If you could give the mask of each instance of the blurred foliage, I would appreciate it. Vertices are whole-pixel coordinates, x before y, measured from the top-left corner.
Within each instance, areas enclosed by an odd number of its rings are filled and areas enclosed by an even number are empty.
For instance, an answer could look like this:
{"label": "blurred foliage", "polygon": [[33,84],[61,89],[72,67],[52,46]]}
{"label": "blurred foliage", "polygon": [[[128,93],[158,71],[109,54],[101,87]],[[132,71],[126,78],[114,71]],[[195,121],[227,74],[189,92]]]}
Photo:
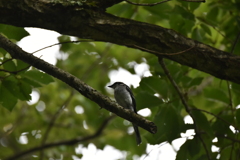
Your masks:
{"label": "blurred foliage", "polygon": [[[183,120],[188,115],[176,91],[169,81],[158,63],[157,58],[152,55],[136,50],[108,43],[96,42],[83,42],[79,43],[70,43],[61,45],[56,66],[74,75],[102,93],[111,96],[106,87],[110,80],[109,73],[121,67],[136,75],[135,67],[140,63],[148,64],[151,76],[147,77],[140,76],[141,80],[138,88],[132,88],[136,98],[138,110],[148,108],[152,112],[146,118],[155,122],[158,127],[158,133],[153,135],[140,128],[143,142],[140,146],[136,146],[134,134],[126,132],[131,128],[131,124],[118,117],[112,120],[104,130],[103,135],[80,144],[86,147],[92,142],[98,149],[103,149],[107,144],[127,153],[123,159],[131,159],[135,155],[141,156],[146,153],[146,145],[167,142],[171,144],[173,140],[181,138],[181,134],[190,129],[197,129],[197,134],[188,137],[184,137],[186,141],[177,153],[176,160],[188,159],[195,160],[212,158],[213,159],[240,159],[239,135],[240,121],[240,110],[238,106],[240,102],[240,85],[220,80],[204,73],[165,59],[166,66],[182,92],[191,108],[191,113],[194,118],[194,124],[189,124]],[[107,110],[99,110],[97,105],[84,97],[63,83],[36,69],[21,61],[13,59],[4,50],[0,49],[0,113],[1,117],[0,126],[0,159],[39,145],[92,135],[96,132],[106,118],[111,115]],[[188,37],[225,51],[230,52],[237,36],[240,32],[240,0],[225,1],[221,0],[209,0],[205,3],[184,2],[180,1],[171,1],[152,7],[131,5],[125,2],[120,3],[108,8],[107,12],[118,16],[161,26],[172,29]],[[62,156],[68,159],[73,155],[80,157],[84,155],[75,151],[76,146],[59,146],[43,151],[44,159],[51,158],[58,159]],[[29,35],[24,29],[0,24],[0,32],[13,41],[17,42]],[[27,103],[31,98],[30,93],[33,91],[39,95],[38,101],[33,104]],[[39,159],[33,156],[40,156],[40,151],[27,156],[21,159]],[[65,42],[72,39],[68,36],[59,36],[59,42]],[[240,54],[240,46],[238,41],[233,53]],[[151,0],[147,1],[139,0],[138,3],[152,3],[157,1]],[[53,126],[47,132],[47,128],[54,122]],[[213,152],[212,146],[219,148]]]}

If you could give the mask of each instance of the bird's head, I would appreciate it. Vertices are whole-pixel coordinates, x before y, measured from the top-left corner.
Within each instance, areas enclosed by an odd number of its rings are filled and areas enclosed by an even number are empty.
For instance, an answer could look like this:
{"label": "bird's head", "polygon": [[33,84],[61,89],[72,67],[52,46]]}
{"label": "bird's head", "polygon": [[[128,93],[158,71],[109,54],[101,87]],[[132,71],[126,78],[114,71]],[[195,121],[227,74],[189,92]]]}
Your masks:
{"label": "bird's head", "polygon": [[124,83],[120,82],[115,82],[115,83],[107,87],[109,87],[115,89],[117,87],[121,85],[126,85]]}

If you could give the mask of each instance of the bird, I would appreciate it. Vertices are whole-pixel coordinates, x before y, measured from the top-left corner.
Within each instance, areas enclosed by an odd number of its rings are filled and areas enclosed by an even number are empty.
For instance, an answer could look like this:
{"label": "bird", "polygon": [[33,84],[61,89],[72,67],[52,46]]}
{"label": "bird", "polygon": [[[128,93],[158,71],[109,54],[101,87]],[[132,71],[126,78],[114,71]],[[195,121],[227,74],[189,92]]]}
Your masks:
{"label": "bird", "polygon": [[[115,99],[119,105],[126,109],[128,109],[136,113],[137,114],[136,106],[136,102],[133,94],[130,88],[125,84],[121,82],[115,82],[115,83],[109,86],[107,86],[114,89],[114,95]],[[140,134],[138,127],[138,126],[133,123],[132,122],[133,126],[136,136],[136,140],[138,147],[142,142]]]}

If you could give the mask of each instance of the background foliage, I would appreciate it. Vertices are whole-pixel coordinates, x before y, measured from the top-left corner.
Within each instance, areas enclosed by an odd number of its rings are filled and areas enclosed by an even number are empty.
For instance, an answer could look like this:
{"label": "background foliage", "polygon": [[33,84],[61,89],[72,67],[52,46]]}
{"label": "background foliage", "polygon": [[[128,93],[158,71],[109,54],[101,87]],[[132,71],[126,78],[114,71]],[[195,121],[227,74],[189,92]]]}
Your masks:
{"label": "background foliage", "polygon": [[[191,109],[191,115],[194,119],[194,124],[188,124],[183,121],[188,114],[179,96],[160,66],[156,57],[147,53],[117,45],[99,42],[74,43],[62,44],[59,51],[60,57],[67,57],[57,59],[56,66],[74,75],[104,94],[112,96],[105,87],[110,82],[109,73],[113,70],[123,68],[136,75],[136,64],[146,63],[152,75],[148,77],[140,76],[141,80],[138,88],[132,88],[136,98],[138,111],[147,107],[152,112],[147,118],[155,122],[158,127],[158,132],[153,135],[144,130],[140,130],[144,142],[137,148],[134,135],[127,132],[131,124],[118,117],[112,120],[104,130],[103,135],[82,143],[83,147],[92,142],[98,149],[103,149],[107,144],[126,152],[125,159],[132,159],[133,155],[141,156],[146,153],[146,145],[167,142],[171,144],[172,141],[181,137],[181,133],[185,133],[188,129],[195,129],[195,135],[186,137],[186,142],[182,145],[176,156],[176,160],[189,159],[193,160],[204,159],[240,159],[239,135],[240,119],[239,99],[240,85],[218,79],[204,73],[165,59],[167,69],[181,90]],[[84,97],[63,83],[36,69],[21,61],[12,59],[8,53],[0,49],[0,113],[1,117],[0,126],[1,158],[7,157],[21,151],[37,146],[62,140],[67,140],[77,137],[82,137],[94,134],[99,127],[110,114],[105,110],[99,110],[97,105]],[[240,32],[240,1],[236,0],[223,1],[219,0],[207,0],[207,3],[199,3],[180,1],[172,1],[152,7],[132,5],[125,2],[120,3],[108,9],[106,12],[122,17],[158,25],[175,30],[188,37],[228,52],[238,55],[240,54],[240,46],[238,42],[232,51],[236,37]],[[72,157],[72,155],[79,157],[83,156],[75,151],[76,146],[58,146],[47,150],[36,152],[32,155],[48,158]],[[17,42],[29,35],[24,29],[0,24],[0,32],[13,41]],[[31,91],[37,92],[41,98],[34,104],[27,103],[31,98]],[[70,36],[63,35],[58,37],[59,42],[65,42],[71,40]],[[213,146],[217,147],[217,151],[212,151]],[[146,3],[157,2],[150,0]],[[24,137],[26,141],[19,140]],[[34,157],[24,157],[30,159]]]}

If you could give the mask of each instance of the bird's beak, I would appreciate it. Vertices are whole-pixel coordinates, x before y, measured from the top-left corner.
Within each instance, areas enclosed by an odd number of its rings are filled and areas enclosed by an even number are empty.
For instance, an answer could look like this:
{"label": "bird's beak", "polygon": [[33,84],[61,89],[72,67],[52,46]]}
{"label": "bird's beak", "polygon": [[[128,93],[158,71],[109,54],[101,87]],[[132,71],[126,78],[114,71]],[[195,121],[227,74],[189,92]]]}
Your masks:
{"label": "bird's beak", "polygon": [[113,88],[113,85],[110,85],[107,87],[112,88]]}

